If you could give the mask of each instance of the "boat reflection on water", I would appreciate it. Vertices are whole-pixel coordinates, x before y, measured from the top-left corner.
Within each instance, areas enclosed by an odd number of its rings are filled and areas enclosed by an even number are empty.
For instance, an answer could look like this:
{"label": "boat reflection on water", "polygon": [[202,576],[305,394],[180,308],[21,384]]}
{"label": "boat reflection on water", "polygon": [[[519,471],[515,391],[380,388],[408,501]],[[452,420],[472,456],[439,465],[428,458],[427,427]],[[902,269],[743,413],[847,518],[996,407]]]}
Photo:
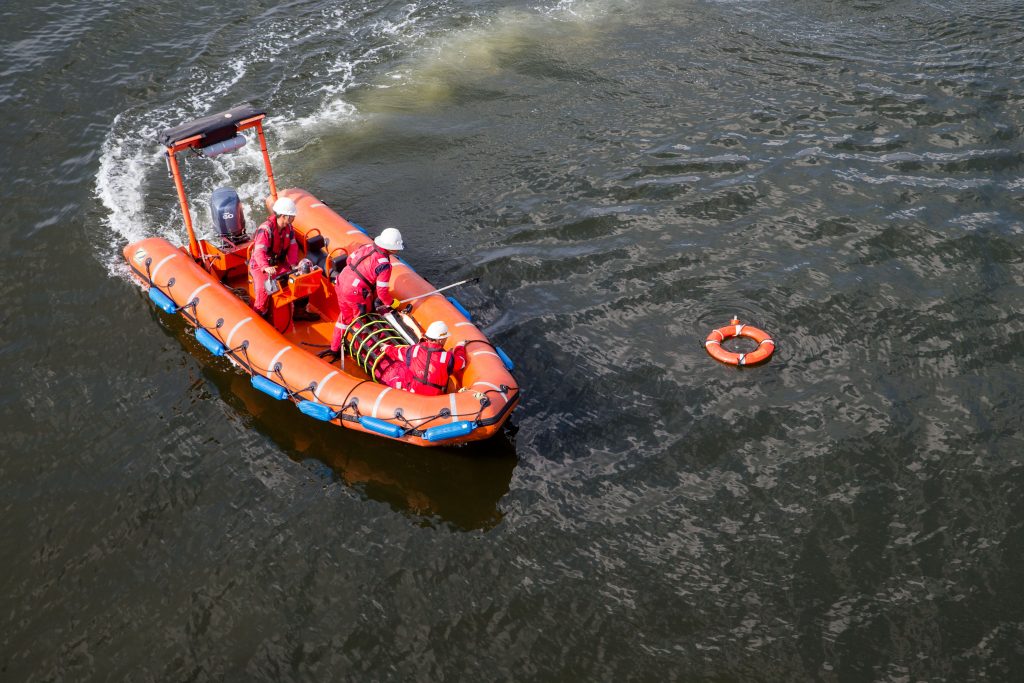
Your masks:
{"label": "boat reflection on water", "polygon": [[251,386],[250,379],[228,369],[224,371],[204,364],[201,371],[218,389],[224,401],[239,410],[252,426],[273,439],[292,460],[302,463],[317,462],[329,468],[334,478],[360,491],[369,498],[385,503],[425,525],[446,524],[462,530],[489,529],[502,520],[499,501],[508,491],[517,460],[513,443],[514,427],[508,427],[489,439],[460,447],[424,449],[352,431],[340,432],[335,426],[304,417],[290,401],[276,401]]}

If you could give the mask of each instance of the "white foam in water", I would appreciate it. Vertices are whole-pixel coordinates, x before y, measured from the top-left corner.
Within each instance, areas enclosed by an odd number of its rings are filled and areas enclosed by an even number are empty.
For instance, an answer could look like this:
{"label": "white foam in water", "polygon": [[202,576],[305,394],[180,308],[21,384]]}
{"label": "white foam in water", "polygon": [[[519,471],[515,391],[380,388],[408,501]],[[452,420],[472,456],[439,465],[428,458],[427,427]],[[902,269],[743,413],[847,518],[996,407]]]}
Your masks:
{"label": "white foam in water", "polygon": [[[107,220],[110,230],[108,243],[100,248],[101,257],[112,274],[127,274],[120,253],[124,244],[155,235],[181,246],[186,237],[172,183],[164,170],[167,161],[156,139],[159,130],[211,113],[210,102],[230,101],[227,95],[246,78],[249,64],[280,59],[300,41],[333,40],[342,44],[355,42],[353,35],[334,36],[348,25],[353,13],[332,7],[302,21],[288,20],[268,29],[263,27],[244,54],[236,55],[217,73],[196,68],[184,75],[188,93],[175,102],[159,105],[148,111],[128,111],[117,116],[103,145],[95,193],[109,212]],[[226,184],[236,188],[242,200],[250,230],[266,212],[261,204],[267,188],[261,153],[254,135],[248,135],[248,143],[241,151],[209,160],[180,157],[189,198],[193,222],[199,236],[208,236],[212,228],[204,210],[213,189]],[[356,115],[355,108],[344,100],[344,94],[353,86],[359,66],[376,62],[378,54],[398,41],[389,41],[352,60],[340,54],[320,78],[321,106],[312,113],[301,117],[290,116],[286,105],[268,105],[275,112],[272,136],[279,140],[303,139],[326,126],[333,126]],[[371,33],[401,38],[404,29],[415,24],[416,5],[409,4],[396,22],[377,20]],[[150,197],[152,177],[166,178],[166,188],[160,188],[162,199],[158,207]],[[271,152],[278,156],[286,151],[276,148]],[[280,83],[276,91],[281,92],[288,83]]]}
{"label": "white foam in water", "polygon": [[[469,26],[450,31],[443,26],[453,9],[444,1],[436,5],[408,3],[394,17],[382,18],[373,6],[356,9],[331,6],[297,19],[293,17],[263,28],[248,43],[247,52],[233,56],[222,69],[209,70],[192,67],[182,75],[187,92],[175,101],[158,104],[148,111],[132,110],[118,114],[103,145],[95,193],[109,212],[107,222],[110,228],[107,244],[100,246],[101,257],[112,274],[127,275],[121,254],[124,244],[157,235],[182,246],[186,237],[179,206],[166,167],[163,148],[155,141],[160,130],[238,104],[230,95],[245,84],[251,64],[302,56],[296,45],[328,41],[340,45],[369,45],[358,55],[344,49],[324,67],[299,84],[289,73],[261,100],[272,113],[273,156],[288,154],[288,148],[340,125],[347,125],[361,115],[344,96],[364,78],[379,88],[417,86],[417,79],[428,78],[421,67],[446,52],[464,53],[468,43],[486,44],[490,36],[536,20],[586,20],[624,3],[620,0],[559,0],[525,13],[501,12],[490,20],[472,13],[476,20]],[[195,229],[199,237],[211,237],[212,228],[206,208],[212,190],[227,185],[236,188],[243,203],[248,230],[252,230],[266,213],[262,203],[268,189],[257,139],[250,133],[247,145],[237,152],[210,161],[180,156]],[[373,66],[402,54],[413,54],[413,66],[401,65],[383,74],[374,72]],[[301,115],[289,109],[313,93],[320,103]],[[150,197],[156,177],[167,184],[157,190],[161,198],[158,204]],[[303,89],[293,94],[288,90],[297,86]]]}

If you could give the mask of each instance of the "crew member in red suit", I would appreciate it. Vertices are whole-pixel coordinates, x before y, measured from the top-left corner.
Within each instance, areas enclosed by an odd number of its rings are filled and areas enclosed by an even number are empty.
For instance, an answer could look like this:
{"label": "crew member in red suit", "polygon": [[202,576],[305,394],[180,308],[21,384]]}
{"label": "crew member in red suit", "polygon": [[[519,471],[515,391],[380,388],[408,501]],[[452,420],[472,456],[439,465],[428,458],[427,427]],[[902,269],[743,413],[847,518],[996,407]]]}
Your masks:
{"label": "crew member in red suit", "polygon": [[467,360],[464,342],[460,342],[450,351],[444,349],[444,342],[449,336],[447,325],[442,321],[435,321],[427,329],[424,337],[417,344],[410,346],[385,345],[384,356],[377,368],[377,380],[389,386],[422,395],[439,395],[447,392],[449,378],[457,376],[465,369]]}
{"label": "crew member in red suit", "polygon": [[248,266],[253,285],[254,295],[252,307],[263,316],[268,315],[270,296],[266,288],[268,280],[285,272],[295,266],[299,260],[297,244],[292,226],[297,212],[297,206],[291,198],[281,197],[276,200],[272,208],[272,215],[256,229],[253,240],[253,247]]}
{"label": "crew member in red suit", "polygon": [[389,287],[392,271],[390,256],[404,248],[401,232],[394,228],[386,228],[371,243],[359,247],[348,256],[345,267],[337,277],[335,286],[340,312],[336,322],[331,347],[318,355],[331,361],[339,359],[343,333],[356,319],[372,310],[375,298],[380,300],[383,306],[396,308],[401,304],[392,294]]}

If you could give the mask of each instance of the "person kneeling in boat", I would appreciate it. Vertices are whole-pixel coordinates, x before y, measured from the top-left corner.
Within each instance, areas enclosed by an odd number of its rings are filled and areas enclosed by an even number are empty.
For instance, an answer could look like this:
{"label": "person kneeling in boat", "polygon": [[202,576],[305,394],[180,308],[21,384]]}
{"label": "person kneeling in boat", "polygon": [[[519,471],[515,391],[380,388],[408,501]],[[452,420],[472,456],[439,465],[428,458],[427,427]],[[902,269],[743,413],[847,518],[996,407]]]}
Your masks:
{"label": "person kneeling in boat", "polygon": [[[291,198],[281,197],[273,204],[271,216],[256,229],[253,239],[253,247],[248,265],[253,284],[254,296],[252,306],[262,317],[267,317],[269,312],[270,294],[267,289],[267,284],[270,279],[279,276],[299,264],[298,246],[292,225],[297,214],[297,206]],[[302,311],[295,314],[297,319],[308,319],[315,314]]]}
{"label": "person kneeling in boat", "polygon": [[444,342],[449,336],[448,326],[440,320],[429,324],[424,336],[417,344],[410,346],[385,345],[376,373],[377,380],[387,386],[421,395],[439,395],[447,392],[448,381],[453,376],[457,377],[465,369],[467,361],[465,343],[461,342],[449,351],[444,349]]}
{"label": "person kneeling in boat", "polygon": [[335,289],[339,305],[339,313],[330,348],[320,353],[320,357],[333,361],[339,359],[343,335],[348,327],[359,317],[372,311],[374,299],[379,299],[384,308],[397,308],[400,303],[389,290],[392,271],[390,256],[404,248],[401,232],[394,228],[386,228],[370,243],[355,249],[347,258],[346,265],[336,279]]}

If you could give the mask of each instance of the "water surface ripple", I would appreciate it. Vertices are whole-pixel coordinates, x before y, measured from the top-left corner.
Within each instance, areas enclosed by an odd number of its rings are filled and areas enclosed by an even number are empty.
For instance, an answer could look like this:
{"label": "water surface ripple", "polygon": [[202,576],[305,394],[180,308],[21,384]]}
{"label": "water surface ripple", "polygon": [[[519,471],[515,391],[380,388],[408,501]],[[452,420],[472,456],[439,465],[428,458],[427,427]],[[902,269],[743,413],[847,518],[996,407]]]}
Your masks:
{"label": "water surface ripple", "polygon": [[[6,226],[0,233],[3,289],[0,493],[0,671],[4,680],[591,680],[910,681],[1020,680],[1024,674],[1022,591],[1024,294],[1024,2],[849,2],[726,0],[446,0],[207,4],[127,1],[0,9],[0,93]],[[154,139],[159,128],[244,101],[267,107],[278,185],[305,187],[367,228],[400,227],[414,267],[436,284],[480,276],[457,295],[485,331],[513,357],[525,394],[510,431],[486,444],[427,452],[319,425],[252,389],[245,377],[206,355],[180,322],[157,313],[126,278],[118,254],[125,242],[152,234],[183,241],[175,196]],[[259,151],[252,148],[223,161],[189,160],[187,184],[202,231],[211,190],[229,182],[240,189],[251,225],[263,220]],[[768,364],[739,370],[718,364],[703,351],[704,336],[734,316],[772,332],[778,348]]]}

